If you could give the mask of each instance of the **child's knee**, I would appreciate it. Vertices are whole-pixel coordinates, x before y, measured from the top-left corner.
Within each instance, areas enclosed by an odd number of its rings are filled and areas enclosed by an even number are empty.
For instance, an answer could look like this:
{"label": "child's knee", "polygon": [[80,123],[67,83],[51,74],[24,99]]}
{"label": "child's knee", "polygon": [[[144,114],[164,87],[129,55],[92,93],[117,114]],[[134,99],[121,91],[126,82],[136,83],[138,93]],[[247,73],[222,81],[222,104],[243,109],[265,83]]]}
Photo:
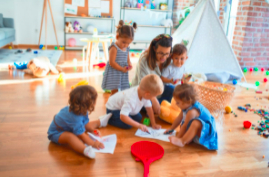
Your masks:
{"label": "child's knee", "polygon": [[191,124],[192,127],[195,128],[200,129],[202,127],[202,123],[198,120],[193,120],[193,122]]}

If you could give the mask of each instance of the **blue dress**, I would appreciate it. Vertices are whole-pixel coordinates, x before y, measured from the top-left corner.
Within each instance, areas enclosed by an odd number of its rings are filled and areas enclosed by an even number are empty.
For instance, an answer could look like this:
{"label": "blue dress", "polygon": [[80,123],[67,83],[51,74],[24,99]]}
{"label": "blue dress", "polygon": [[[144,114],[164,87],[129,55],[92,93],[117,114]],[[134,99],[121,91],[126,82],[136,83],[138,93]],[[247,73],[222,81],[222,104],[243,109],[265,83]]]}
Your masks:
{"label": "blue dress", "polygon": [[[117,89],[124,90],[130,88],[128,71],[125,73],[115,69],[114,68],[110,66],[109,61],[108,61],[106,66],[103,78],[102,85],[102,89],[105,90],[112,90]],[[128,66],[128,57],[130,48],[129,47],[125,50],[127,51],[122,51],[115,43],[111,43],[113,44],[109,47],[109,49],[113,46],[115,46],[117,49],[117,53],[116,60],[115,60],[121,67],[125,67]]]}
{"label": "blue dress", "polygon": [[200,114],[198,118],[195,118],[190,121],[187,126],[187,130],[188,130],[193,120],[199,120],[202,124],[202,128],[200,138],[197,135],[193,140],[194,142],[200,144],[210,150],[217,150],[218,148],[218,137],[217,133],[215,120],[213,116],[210,113],[207,108],[204,107],[201,103],[197,102],[195,102],[191,107],[186,110],[183,110],[183,119],[181,125],[183,125],[185,121],[186,115],[188,111],[195,108],[196,109],[200,112]]}
{"label": "blue dress", "polygon": [[58,114],[56,114],[48,130],[48,139],[55,143],[59,144],[58,141],[59,138],[62,133],[66,131],[73,133],[76,135],[80,135],[86,131],[85,126],[89,121],[88,114],[84,115],[77,115],[72,112],[69,112],[69,106],[67,106],[60,110]]}

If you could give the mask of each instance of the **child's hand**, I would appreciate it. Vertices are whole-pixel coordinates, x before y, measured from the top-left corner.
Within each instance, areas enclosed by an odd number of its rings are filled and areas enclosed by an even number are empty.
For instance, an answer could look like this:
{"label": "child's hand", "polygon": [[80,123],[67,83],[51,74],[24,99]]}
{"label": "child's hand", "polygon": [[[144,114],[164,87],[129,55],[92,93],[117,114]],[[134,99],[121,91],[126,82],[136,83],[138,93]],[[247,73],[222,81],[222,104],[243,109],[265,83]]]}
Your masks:
{"label": "child's hand", "polygon": [[126,66],[121,68],[123,69],[121,71],[124,73],[128,72],[128,67]]}
{"label": "child's hand", "polygon": [[128,65],[127,69],[130,70],[132,69],[132,65],[130,63],[129,66]]}
{"label": "child's hand", "polygon": [[166,134],[172,134],[174,130],[170,129],[168,129],[163,133]]}
{"label": "child's hand", "polygon": [[140,124],[139,126],[139,130],[140,129],[144,132],[149,132],[147,128],[148,127],[142,124]]}
{"label": "child's hand", "polygon": [[170,78],[170,83],[173,84],[174,84],[173,77],[171,80]]}
{"label": "child's hand", "polygon": [[160,129],[161,127],[161,125],[155,124],[151,126],[153,127],[151,128],[156,129]]}
{"label": "child's hand", "polygon": [[93,147],[99,150],[99,149],[103,149],[104,148],[104,144],[96,140],[93,145]]}

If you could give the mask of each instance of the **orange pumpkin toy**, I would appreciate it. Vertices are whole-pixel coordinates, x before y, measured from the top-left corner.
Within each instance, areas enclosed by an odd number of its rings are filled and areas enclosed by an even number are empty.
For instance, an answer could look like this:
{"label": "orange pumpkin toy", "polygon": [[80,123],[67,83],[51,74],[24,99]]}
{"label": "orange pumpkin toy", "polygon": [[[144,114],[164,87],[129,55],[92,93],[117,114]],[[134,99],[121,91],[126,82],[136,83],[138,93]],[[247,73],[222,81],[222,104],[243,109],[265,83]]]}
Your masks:
{"label": "orange pumpkin toy", "polygon": [[173,97],[171,104],[167,101],[166,100],[162,101],[161,106],[161,112],[159,117],[163,120],[171,124],[173,123],[180,113],[181,111],[181,109],[177,106],[175,101]]}

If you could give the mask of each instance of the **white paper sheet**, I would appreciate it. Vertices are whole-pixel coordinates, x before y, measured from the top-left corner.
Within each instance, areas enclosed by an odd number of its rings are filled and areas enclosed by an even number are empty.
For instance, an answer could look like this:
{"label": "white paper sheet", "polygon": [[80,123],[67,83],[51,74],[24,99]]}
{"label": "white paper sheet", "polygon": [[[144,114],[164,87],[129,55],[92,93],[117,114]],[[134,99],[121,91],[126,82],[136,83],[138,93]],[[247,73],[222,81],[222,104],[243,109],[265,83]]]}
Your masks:
{"label": "white paper sheet", "polygon": [[110,1],[101,1],[101,13],[109,13],[110,12],[109,8],[110,10]]}
{"label": "white paper sheet", "polygon": [[67,13],[77,15],[77,6],[74,6],[70,4],[65,4],[65,13]]}
{"label": "white paper sheet", "polygon": [[101,8],[101,0],[88,0],[88,7],[91,8]]}
{"label": "white paper sheet", "polygon": [[88,11],[88,15],[91,16],[101,16],[101,9],[99,8],[89,8]]}
{"label": "white paper sheet", "polygon": [[149,138],[156,139],[164,141],[169,142],[169,141],[168,137],[176,134],[175,130],[172,134],[165,135],[164,133],[166,130],[167,129],[162,129],[156,130],[150,127],[147,127],[149,131],[150,134],[147,133],[142,131],[143,130],[138,129],[135,134],[135,135],[140,137]]}
{"label": "white paper sheet", "polygon": [[113,154],[114,152],[117,141],[117,137],[116,134],[109,135],[107,136],[103,136],[102,138],[98,137],[91,133],[88,133],[90,137],[99,141],[103,143],[104,145],[104,149],[96,150],[98,149],[93,148],[94,152],[99,153],[108,153]]}
{"label": "white paper sheet", "polygon": [[79,6],[84,7],[85,5],[85,0],[72,0],[72,5],[75,6]]}

